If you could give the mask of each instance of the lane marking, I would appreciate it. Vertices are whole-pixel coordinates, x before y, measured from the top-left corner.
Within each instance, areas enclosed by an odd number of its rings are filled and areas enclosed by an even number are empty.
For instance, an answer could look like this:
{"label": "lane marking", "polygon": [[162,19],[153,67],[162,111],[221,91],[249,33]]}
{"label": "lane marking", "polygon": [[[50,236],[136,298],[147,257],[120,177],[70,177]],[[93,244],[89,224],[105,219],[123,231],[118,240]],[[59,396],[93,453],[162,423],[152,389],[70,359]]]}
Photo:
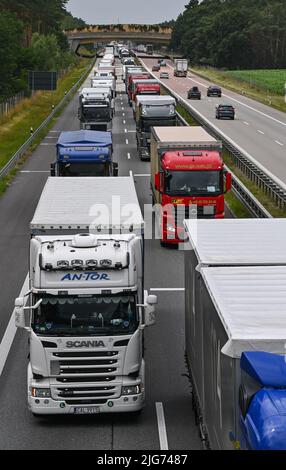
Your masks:
{"label": "lane marking", "polygon": [[127,138],[126,140],[126,145],[130,144],[129,143],[129,140]]}
{"label": "lane marking", "polygon": [[[9,322],[1,342],[0,347],[0,376],[1,376],[7,360],[10,351],[17,331],[15,324],[15,307],[14,309]],[[27,273],[23,286],[20,293],[18,297],[22,297],[29,289],[29,277]]]}
{"label": "lane marking", "polygon": [[46,170],[48,171],[38,170],[23,170],[19,172],[22,173],[50,173],[50,171]]}
{"label": "lane marking", "polygon": [[166,428],[164,412],[163,404],[160,402],[156,402],[156,409],[157,419],[159,438],[160,446],[160,450],[168,450],[168,441]]}
{"label": "lane marking", "polygon": [[275,144],[276,143],[281,146],[284,146],[284,144],[279,141],[275,140]]}
{"label": "lane marking", "polygon": [[63,131],[54,130],[50,130],[49,133],[60,133]]}
{"label": "lane marking", "polygon": [[123,116],[125,116],[125,113],[122,113]]}
{"label": "lane marking", "polygon": [[126,124],[126,120],[123,120],[123,124]]}
{"label": "lane marking", "polygon": [[56,139],[59,137],[55,136],[48,136],[44,137],[44,139]]}
{"label": "lane marking", "polygon": [[124,132],[127,133],[127,129],[124,129]]}
{"label": "lane marking", "polygon": [[54,146],[54,143],[42,143],[39,145],[44,146],[52,146],[50,145]]}
{"label": "lane marking", "polygon": [[128,159],[132,158],[131,157],[130,153],[128,153],[127,156]]}
{"label": "lane marking", "polygon": [[149,290],[153,292],[162,292],[160,291],[165,292],[166,290],[166,292],[170,291],[168,292],[174,292],[179,291],[177,292],[185,291],[185,288],[150,288]]}
{"label": "lane marking", "polygon": [[127,131],[130,133],[136,133],[136,130],[129,130],[131,131]]}
{"label": "lane marking", "polygon": [[134,177],[149,177],[152,175],[148,174],[134,174]]}
{"label": "lane marking", "polygon": [[129,175],[132,179],[133,177],[133,173],[131,169],[129,172]]}
{"label": "lane marking", "polygon": [[259,133],[264,135],[265,133],[263,131],[259,130],[256,131],[259,132]]}
{"label": "lane marking", "polygon": [[249,123],[245,121],[243,121],[244,124],[248,126],[249,126]]}

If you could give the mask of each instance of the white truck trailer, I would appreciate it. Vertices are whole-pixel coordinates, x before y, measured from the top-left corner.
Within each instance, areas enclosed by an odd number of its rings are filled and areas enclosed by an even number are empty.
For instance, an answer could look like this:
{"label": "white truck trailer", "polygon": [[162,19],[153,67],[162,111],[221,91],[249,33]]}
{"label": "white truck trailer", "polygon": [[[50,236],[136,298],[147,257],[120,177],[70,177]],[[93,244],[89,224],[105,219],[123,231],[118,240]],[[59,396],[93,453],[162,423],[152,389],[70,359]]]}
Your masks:
{"label": "white truck trailer", "polygon": [[62,414],[87,414],[111,412],[139,412],[144,405],[145,385],[145,367],[143,355],[143,335],[145,326],[153,325],[156,296],[148,296],[144,288],[144,225],[132,177],[107,178],[94,178],[90,177],[80,178],[48,178],[31,223],[30,266],[29,270],[30,288],[27,308],[23,297],[16,299],[16,326],[28,330],[30,351],[28,369],[28,405],[34,415]]}
{"label": "white truck trailer", "polygon": [[179,77],[187,77],[188,67],[188,60],[186,59],[175,59],[174,72],[174,76]]}
{"label": "white truck trailer", "polygon": [[286,219],[226,219],[213,221],[203,220],[187,220],[184,224],[190,240],[190,247],[185,253],[185,315],[186,355],[193,394],[193,405],[204,443],[213,449],[238,449],[267,450],[286,449],[286,348]]}

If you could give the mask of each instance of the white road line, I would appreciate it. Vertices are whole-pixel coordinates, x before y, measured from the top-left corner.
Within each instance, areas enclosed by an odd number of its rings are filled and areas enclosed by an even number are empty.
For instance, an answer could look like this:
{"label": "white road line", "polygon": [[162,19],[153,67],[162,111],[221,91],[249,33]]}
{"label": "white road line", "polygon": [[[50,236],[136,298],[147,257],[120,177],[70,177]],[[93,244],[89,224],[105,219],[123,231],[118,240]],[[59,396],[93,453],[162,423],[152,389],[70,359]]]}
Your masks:
{"label": "white road line", "polygon": [[127,138],[126,140],[126,145],[130,144],[129,143],[129,140]]}
{"label": "white road line", "polygon": [[133,178],[133,173],[131,169],[129,172],[129,176]]}
{"label": "white road line", "polygon": [[264,135],[265,133],[263,131],[259,130],[257,130],[257,132]]}
{"label": "white road line", "polygon": [[24,170],[20,171],[20,173],[50,173],[50,171],[34,170]]}
{"label": "white road line", "polygon": [[244,124],[248,126],[249,126],[249,123],[245,121],[243,121]]}
{"label": "white road line", "polygon": [[124,132],[127,133],[127,129],[124,129]]}
{"label": "white road line", "polygon": [[124,107],[122,107],[122,110],[124,110]]}
{"label": "white road line", "polygon": [[59,137],[55,136],[46,136],[45,139],[56,139]]}
{"label": "white road line", "polygon": [[[150,288],[149,290],[153,292],[162,292],[160,291],[165,292],[165,291],[168,292],[168,291],[171,292],[179,291],[177,292],[185,291],[185,288]],[[134,176],[136,176],[135,174]]]}
{"label": "white road line", "polygon": [[276,143],[281,146],[284,146],[284,144],[279,141],[275,140],[275,144]]}
{"label": "white road line", "polygon": [[160,446],[160,450],[168,450],[168,443],[166,427],[165,420],[163,405],[161,402],[156,402],[156,409],[157,419],[159,438]]}
{"label": "white road line", "polygon": [[52,146],[50,145],[54,146],[54,143],[42,143],[39,145],[44,146]]}
{"label": "white road line", "polygon": [[123,116],[125,116],[125,113],[122,113]]}
{"label": "white road line", "polygon": [[[1,342],[0,347],[0,376],[1,376],[8,356],[14,340],[16,333],[17,329],[15,325],[15,309],[14,309],[4,335]],[[28,291],[29,287],[29,278],[27,273],[26,278],[22,287],[19,297],[21,297]]]}
{"label": "white road line", "polygon": [[130,130],[132,131],[127,131],[130,133],[136,133],[136,130]]}
{"label": "white road line", "polygon": [[49,133],[60,133],[63,131],[54,130],[50,130]]}
{"label": "white road line", "polygon": [[130,153],[128,153],[127,156],[128,159],[132,158],[131,157]]}
{"label": "white road line", "polygon": [[134,174],[134,177],[149,177],[152,175],[148,174]]}
{"label": "white road line", "polygon": [[126,120],[123,120],[123,124],[126,124]]}

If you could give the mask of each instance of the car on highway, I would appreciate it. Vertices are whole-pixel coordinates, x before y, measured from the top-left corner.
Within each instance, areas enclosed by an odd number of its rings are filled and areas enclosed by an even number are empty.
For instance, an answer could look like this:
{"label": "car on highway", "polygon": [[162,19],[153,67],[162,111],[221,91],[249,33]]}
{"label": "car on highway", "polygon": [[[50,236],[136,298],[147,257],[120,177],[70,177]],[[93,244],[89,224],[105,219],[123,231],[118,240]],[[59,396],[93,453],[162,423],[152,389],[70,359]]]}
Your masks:
{"label": "car on highway", "polygon": [[207,96],[209,97],[213,96],[220,97],[222,96],[222,91],[220,87],[216,86],[209,86],[207,92]]}
{"label": "car on highway", "polygon": [[235,116],[235,109],[232,105],[224,104],[220,104],[216,106],[216,109],[215,113],[216,119],[227,118],[234,120]]}
{"label": "car on highway", "polygon": [[152,66],[152,71],[160,71],[160,64],[156,64]]}
{"label": "car on highway", "polygon": [[166,61],[164,59],[162,60],[161,61],[160,65],[166,67],[167,65]]}
{"label": "car on highway", "polygon": [[196,86],[194,86],[190,89],[189,90],[187,95],[188,99],[199,99],[200,101],[201,97],[201,93],[198,87]]}
{"label": "car on highway", "polygon": [[160,79],[169,79],[169,73],[167,72],[161,72],[160,75]]}

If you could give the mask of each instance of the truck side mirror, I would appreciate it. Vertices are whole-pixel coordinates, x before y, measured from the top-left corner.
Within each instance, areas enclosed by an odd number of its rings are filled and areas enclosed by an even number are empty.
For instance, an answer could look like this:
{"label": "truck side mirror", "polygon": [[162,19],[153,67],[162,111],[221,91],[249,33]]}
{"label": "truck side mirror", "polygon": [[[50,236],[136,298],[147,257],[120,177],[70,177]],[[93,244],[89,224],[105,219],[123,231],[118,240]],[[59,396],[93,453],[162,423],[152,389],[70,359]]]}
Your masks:
{"label": "truck side mirror", "polygon": [[145,308],[144,306],[145,313],[144,318],[145,316],[145,322],[144,322],[146,327],[154,325],[156,323],[155,310],[155,306],[157,303],[157,296],[155,295],[148,295],[146,301]]}
{"label": "truck side mirror", "polygon": [[163,188],[162,190],[161,179],[161,173],[159,172],[157,173],[155,173],[155,188],[157,191],[162,192]]}
{"label": "truck side mirror", "polygon": [[231,190],[232,184],[232,174],[230,172],[226,172],[225,177],[225,192],[229,192]]}
{"label": "truck side mirror", "polygon": [[118,164],[119,163],[115,162],[113,164],[113,176],[118,176]]}
{"label": "truck side mirror", "polygon": [[56,176],[55,165],[55,163],[51,163],[50,168],[50,175],[52,176]]}
{"label": "truck side mirror", "polygon": [[25,328],[27,327],[26,322],[25,310],[24,309],[25,301],[24,297],[20,297],[15,299],[15,326],[18,328]]}

